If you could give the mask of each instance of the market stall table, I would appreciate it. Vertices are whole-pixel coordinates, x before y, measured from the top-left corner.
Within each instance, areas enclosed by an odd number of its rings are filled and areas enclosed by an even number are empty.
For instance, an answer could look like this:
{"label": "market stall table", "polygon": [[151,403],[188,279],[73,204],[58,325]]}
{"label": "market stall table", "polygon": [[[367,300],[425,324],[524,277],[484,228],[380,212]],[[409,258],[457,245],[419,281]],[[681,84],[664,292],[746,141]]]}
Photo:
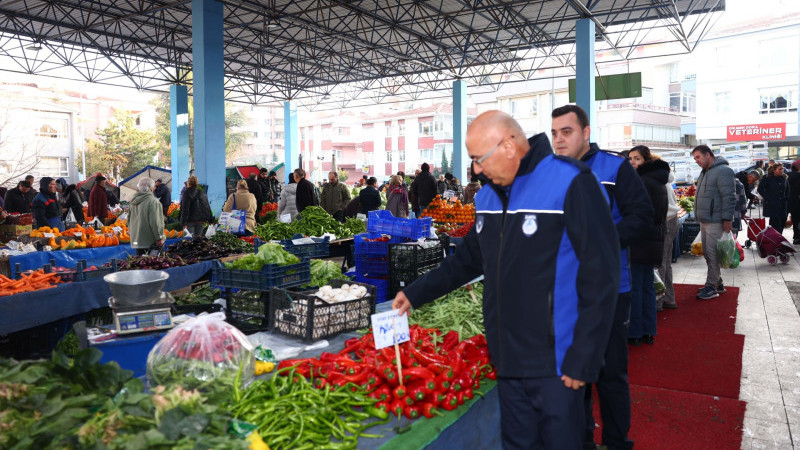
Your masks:
{"label": "market stall table", "polygon": [[[33,252],[9,257],[9,262],[12,272],[17,264],[19,263],[22,271],[39,269],[45,265],[50,263],[51,259],[55,260],[57,266],[67,267],[71,268],[76,266],[77,262],[82,259],[87,260],[87,265],[92,265],[99,266],[108,262],[112,259],[124,259],[131,255],[136,255],[136,250],[131,248],[130,244],[121,244],[116,246],[82,249],[66,250],[44,251]],[[165,240],[167,246],[179,241],[183,238]]]}
{"label": "market stall table", "polygon": [[[108,284],[101,278],[88,281],[62,284],[53,288],[19,294],[0,298],[0,335],[11,333],[85,313],[92,310],[108,306],[108,299],[111,295]],[[164,291],[173,291],[190,285],[207,274],[211,269],[212,261],[204,261],[199,263],[186,266],[164,269],[170,276],[164,287]],[[37,252],[41,253],[69,253],[67,252]]]}

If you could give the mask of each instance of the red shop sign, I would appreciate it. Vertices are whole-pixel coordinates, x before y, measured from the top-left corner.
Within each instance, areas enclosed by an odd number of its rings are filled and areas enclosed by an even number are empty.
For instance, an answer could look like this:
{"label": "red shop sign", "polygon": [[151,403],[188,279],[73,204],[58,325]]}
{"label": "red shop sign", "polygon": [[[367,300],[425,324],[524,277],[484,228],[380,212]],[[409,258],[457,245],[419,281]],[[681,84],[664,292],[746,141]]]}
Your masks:
{"label": "red shop sign", "polygon": [[727,126],[727,142],[759,140],[781,140],[785,138],[786,134],[786,123],[770,123],[766,124],[736,125]]}

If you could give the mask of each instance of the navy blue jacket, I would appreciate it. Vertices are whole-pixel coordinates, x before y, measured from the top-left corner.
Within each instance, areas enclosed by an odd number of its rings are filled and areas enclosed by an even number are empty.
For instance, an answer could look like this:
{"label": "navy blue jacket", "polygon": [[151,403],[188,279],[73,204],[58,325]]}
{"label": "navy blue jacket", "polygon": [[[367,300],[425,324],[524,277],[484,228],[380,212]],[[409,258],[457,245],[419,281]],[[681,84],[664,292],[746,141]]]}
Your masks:
{"label": "navy blue jacket", "polygon": [[531,148],[523,159],[512,185],[507,189],[490,183],[475,195],[476,223],[454,255],[445,258],[438,268],[428,272],[403,291],[414,307],[418,307],[483,274],[484,278],[483,315],[491,359],[500,376],[534,378],[567,375],[578,380],[594,382],[599,374],[615,308],[619,281],[619,252],[617,236],[605,194],[588,167],[578,161],[554,155],[546,134],[539,134],[529,139]]}
{"label": "navy blue jacket", "polygon": [[628,247],[645,232],[650,229],[654,211],[652,204],[649,199],[643,182],[631,165],[623,158],[616,154],[600,150],[596,144],[592,143],[589,151],[580,159],[590,167],[595,175],[606,189],[621,249],[620,266],[621,271],[619,293],[625,293],[631,290]]}

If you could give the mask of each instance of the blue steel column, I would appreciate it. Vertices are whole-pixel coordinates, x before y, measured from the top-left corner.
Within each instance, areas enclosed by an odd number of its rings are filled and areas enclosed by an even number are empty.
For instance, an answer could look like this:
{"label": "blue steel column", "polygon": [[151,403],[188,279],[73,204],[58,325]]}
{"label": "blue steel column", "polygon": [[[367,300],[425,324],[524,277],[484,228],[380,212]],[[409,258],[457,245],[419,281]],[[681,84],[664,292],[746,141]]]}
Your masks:
{"label": "blue steel column", "polygon": [[595,23],[590,19],[581,19],[576,22],[576,104],[586,111],[589,118],[589,123],[591,127],[591,142],[597,142],[599,126],[595,122],[596,117],[595,106],[595,78],[594,74],[595,62]]}
{"label": "blue steel column", "polygon": [[465,186],[469,181],[467,178],[467,168],[469,160],[465,144],[465,136],[467,125],[467,85],[465,80],[455,80],[453,87],[453,153],[452,157],[453,175],[458,178]]}
{"label": "blue steel column", "polygon": [[194,109],[194,152],[195,172],[200,184],[208,184],[208,198],[213,211],[217,216],[226,198],[224,86],[224,76],[223,7],[222,2],[215,0],[192,0],[192,30],[194,87],[193,91]]}
{"label": "blue steel column", "polygon": [[178,85],[170,85],[170,119],[171,153],[172,201],[179,201],[182,186],[188,177],[190,168],[189,153],[189,126],[188,103],[188,90],[186,86]]}
{"label": "blue steel column", "polygon": [[290,101],[284,101],[284,133],[285,165],[287,177],[286,182],[288,183],[289,178],[295,169],[299,167],[299,145],[298,134],[297,111]]}

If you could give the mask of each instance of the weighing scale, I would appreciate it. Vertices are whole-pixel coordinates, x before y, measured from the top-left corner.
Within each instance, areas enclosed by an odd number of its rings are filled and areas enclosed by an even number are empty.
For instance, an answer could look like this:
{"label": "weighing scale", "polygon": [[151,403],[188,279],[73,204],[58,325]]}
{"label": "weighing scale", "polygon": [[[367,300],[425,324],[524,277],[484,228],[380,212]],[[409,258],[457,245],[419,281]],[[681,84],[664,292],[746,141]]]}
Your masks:
{"label": "weighing scale", "polygon": [[113,273],[104,276],[104,280],[109,284],[112,294],[108,301],[109,305],[112,309],[116,331],[118,335],[132,334],[173,328],[171,309],[174,298],[161,290],[169,276],[167,272],[156,270],[133,270]]}

